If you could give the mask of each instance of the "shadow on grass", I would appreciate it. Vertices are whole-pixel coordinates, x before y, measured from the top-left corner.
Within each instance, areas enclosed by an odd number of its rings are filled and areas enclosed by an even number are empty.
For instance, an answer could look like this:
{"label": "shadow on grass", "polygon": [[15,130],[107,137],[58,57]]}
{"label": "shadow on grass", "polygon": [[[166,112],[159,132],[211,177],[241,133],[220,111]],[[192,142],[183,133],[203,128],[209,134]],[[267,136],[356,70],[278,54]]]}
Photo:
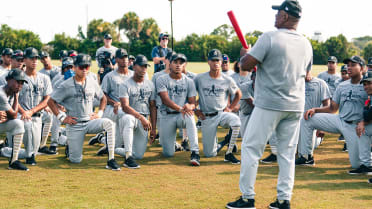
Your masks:
{"label": "shadow on grass", "polygon": [[[365,181],[363,182],[331,182],[312,183],[308,183],[305,185],[295,185],[295,189],[307,189],[315,191],[322,191],[341,190],[346,190],[365,189],[370,188],[370,186]],[[367,196],[370,198],[372,197],[372,196]]]}
{"label": "shadow on grass", "polygon": [[359,200],[372,200],[372,194],[370,195],[365,195],[353,197],[350,199]]}

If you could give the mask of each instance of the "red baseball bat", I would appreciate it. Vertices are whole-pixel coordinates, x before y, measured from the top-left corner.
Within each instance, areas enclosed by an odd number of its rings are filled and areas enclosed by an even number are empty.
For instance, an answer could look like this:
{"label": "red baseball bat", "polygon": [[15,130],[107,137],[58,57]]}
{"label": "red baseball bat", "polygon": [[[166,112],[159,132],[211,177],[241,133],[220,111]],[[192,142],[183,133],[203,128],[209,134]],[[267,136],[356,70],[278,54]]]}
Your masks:
{"label": "red baseball bat", "polygon": [[241,43],[244,48],[248,49],[248,46],[243,34],[237,21],[233,12],[234,11],[231,11],[227,12],[229,18],[239,39]]}

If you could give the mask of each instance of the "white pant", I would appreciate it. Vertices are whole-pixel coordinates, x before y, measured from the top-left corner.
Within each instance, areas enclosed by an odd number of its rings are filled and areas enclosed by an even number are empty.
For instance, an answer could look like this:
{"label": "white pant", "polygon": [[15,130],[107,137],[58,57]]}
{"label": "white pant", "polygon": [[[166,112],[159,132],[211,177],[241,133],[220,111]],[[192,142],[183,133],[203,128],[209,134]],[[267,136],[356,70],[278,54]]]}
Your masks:
{"label": "white pant", "polygon": [[126,114],[119,120],[122,120],[120,129],[123,131],[122,134],[124,142],[124,146],[125,152],[130,152],[135,159],[142,159],[145,152],[147,148],[148,136],[148,131],[144,130],[141,122],[132,115],[130,114]]}
{"label": "white pant", "polygon": [[118,110],[118,113],[116,114],[112,111],[114,110],[113,106],[109,105],[107,105],[104,111],[103,118],[107,118],[111,120],[112,120],[115,125],[115,147],[122,147],[123,143],[124,145],[123,139],[121,135],[120,127],[121,120],[119,119],[125,115],[125,114],[120,107]]}
{"label": "white pant", "polygon": [[318,113],[313,115],[309,120],[305,120],[303,128],[301,131],[300,137],[306,140],[310,140],[313,134],[313,130],[316,129],[332,133],[338,133],[344,135],[345,139],[347,145],[350,163],[353,168],[358,168],[361,164],[369,166],[371,161],[370,150],[368,154],[364,151],[365,152],[359,152],[360,150],[364,150],[369,142],[369,136],[363,135],[359,138],[356,134],[356,123],[349,124],[344,121],[340,119],[339,115],[326,113]]}
{"label": "white pant", "polygon": [[253,111],[247,128],[245,132],[241,149],[242,151],[241,155],[240,188],[244,198],[253,199],[255,195],[254,188],[257,173],[258,163],[264,151],[266,143],[272,134],[276,131],[278,151],[277,157],[279,166],[279,171],[277,189],[279,200],[290,200],[291,198],[294,183],[295,165],[295,156],[297,145],[300,126],[299,122],[301,117],[302,113],[298,112],[286,112],[270,110],[257,107],[255,107]]}

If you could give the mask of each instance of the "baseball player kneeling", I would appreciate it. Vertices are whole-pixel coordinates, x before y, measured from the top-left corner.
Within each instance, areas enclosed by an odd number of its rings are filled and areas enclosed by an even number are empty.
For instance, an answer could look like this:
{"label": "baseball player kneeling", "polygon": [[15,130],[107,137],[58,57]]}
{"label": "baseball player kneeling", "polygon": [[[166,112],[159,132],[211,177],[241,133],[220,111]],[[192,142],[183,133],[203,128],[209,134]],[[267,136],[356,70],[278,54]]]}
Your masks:
{"label": "baseball player kneeling", "polygon": [[176,54],[171,57],[170,69],[170,73],[162,76],[158,78],[156,88],[161,98],[162,102],[160,109],[162,116],[162,122],[159,126],[160,130],[160,137],[162,140],[163,155],[167,157],[174,156],[175,148],[174,144],[176,140],[177,128],[186,128],[190,144],[191,156],[190,163],[195,166],[200,166],[200,161],[197,131],[194,115],[195,103],[197,94],[193,80],[184,75],[182,72],[187,60],[186,56],[182,54]]}
{"label": "baseball player kneeling", "polygon": [[[84,54],[79,54],[76,59],[75,63],[75,76],[64,81],[54,89],[48,104],[53,112],[61,122],[66,124],[68,144],[68,156],[71,163],[80,163],[83,157],[82,152],[85,135],[88,133],[97,133],[103,131],[107,131],[107,144],[109,155],[108,161],[106,167],[107,169],[120,170],[120,166],[116,162],[114,158],[114,151],[115,143],[114,139],[115,133],[115,128],[113,122],[109,119],[105,118],[101,118],[102,114],[107,102],[106,98],[98,84],[91,76],[87,76],[91,65],[91,56]],[[93,112],[93,103],[94,97],[100,98],[100,105],[98,114]],[[57,107],[56,103],[63,105],[66,109],[66,113],[60,112]]]}
{"label": "baseball player kneeling", "polygon": [[[210,67],[210,71],[205,73],[198,74],[194,80],[199,96],[199,104],[200,110],[196,110],[195,113],[202,121],[202,126],[201,128],[202,132],[203,152],[206,157],[212,157],[217,155],[217,141],[216,134],[218,126],[226,127],[226,128],[230,127],[232,130],[232,135],[228,149],[225,155],[225,161],[235,164],[240,164],[240,161],[236,159],[232,152],[234,146],[236,142],[237,137],[239,134],[241,123],[239,117],[230,111],[239,103],[241,96],[241,92],[235,82],[231,77],[221,73],[222,54],[218,49],[212,49],[208,55],[208,63]],[[234,99],[228,107],[228,94],[235,95]]]}
{"label": "baseball player kneeling", "polygon": [[[142,55],[137,55],[133,68],[134,69],[134,73],[133,77],[129,78],[124,84],[120,86],[119,95],[120,100],[123,111],[126,113],[121,119],[120,128],[123,132],[122,134],[124,142],[125,154],[125,159],[124,166],[133,169],[141,167],[136,163],[135,159],[142,159],[147,147],[148,135],[148,131],[151,131],[150,136],[152,143],[155,138],[156,132],[156,115],[155,92],[153,84],[150,80],[145,79],[148,65],[148,61],[146,57]],[[151,124],[148,118],[149,114],[151,119]]]}

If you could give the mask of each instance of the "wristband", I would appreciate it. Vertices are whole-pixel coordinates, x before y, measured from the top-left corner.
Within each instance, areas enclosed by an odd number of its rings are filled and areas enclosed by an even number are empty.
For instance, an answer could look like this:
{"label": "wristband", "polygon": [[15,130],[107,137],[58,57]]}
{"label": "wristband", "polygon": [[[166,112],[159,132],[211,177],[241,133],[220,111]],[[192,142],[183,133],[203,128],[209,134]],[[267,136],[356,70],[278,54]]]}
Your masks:
{"label": "wristband", "polygon": [[101,110],[99,110],[97,114],[97,115],[100,119],[103,115],[103,111]]}
{"label": "wristband", "polygon": [[63,112],[59,112],[58,116],[57,114],[57,119],[62,123],[65,119],[67,117],[65,113]]}
{"label": "wristband", "polygon": [[183,108],[181,106],[180,109],[177,111],[182,112]]}

